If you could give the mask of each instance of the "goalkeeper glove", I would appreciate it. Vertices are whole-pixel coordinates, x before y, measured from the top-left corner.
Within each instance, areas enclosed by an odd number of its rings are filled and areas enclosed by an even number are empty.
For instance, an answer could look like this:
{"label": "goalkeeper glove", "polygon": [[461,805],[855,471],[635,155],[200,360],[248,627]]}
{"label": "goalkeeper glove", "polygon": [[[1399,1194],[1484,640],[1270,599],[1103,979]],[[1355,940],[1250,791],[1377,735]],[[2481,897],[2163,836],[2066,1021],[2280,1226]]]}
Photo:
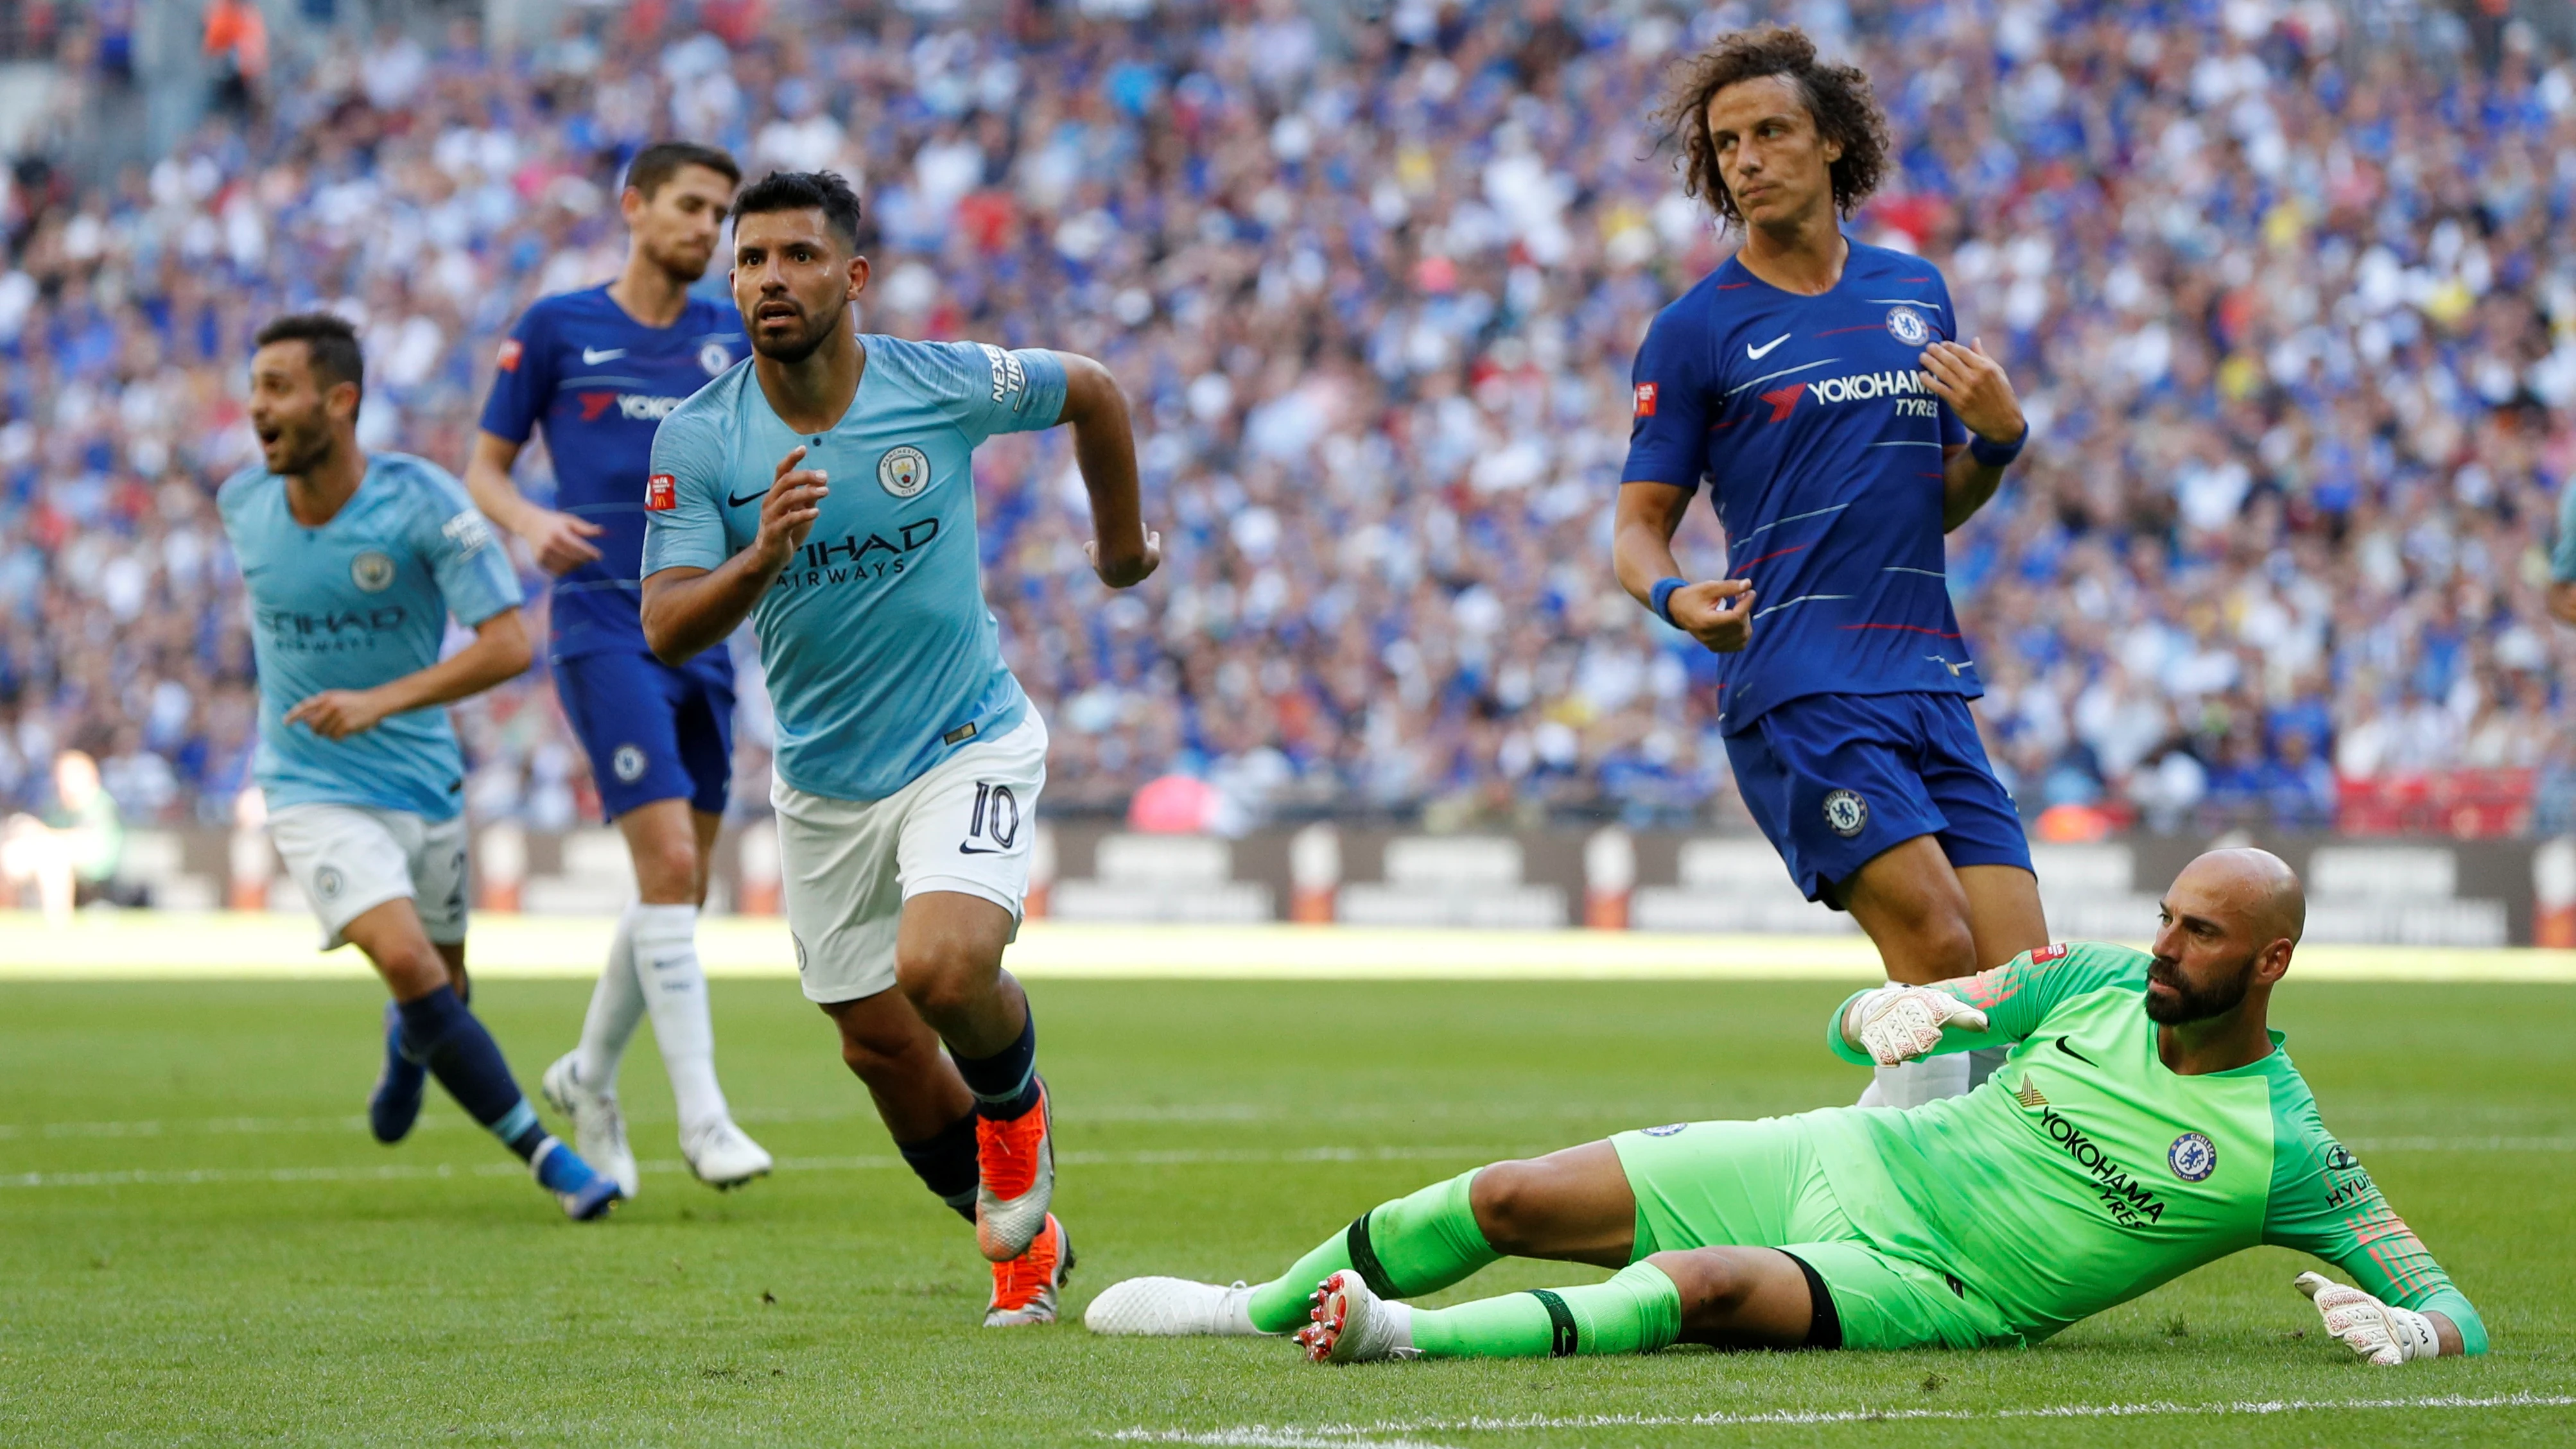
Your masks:
{"label": "goalkeeper glove", "polygon": [[1989,1023],[1985,1013],[1940,990],[1926,986],[1890,984],[1857,997],[1844,1019],[1844,1038],[1865,1050],[1879,1066],[1896,1066],[1923,1056],[1939,1045],[1944,1025],[1955,1023],[1970,1031],[1985,1031]]}
{"label": "goalkeeper glove", "polygon": [[2384,1303],[2359,1288],[2339,1284],[2311,1270],[2298,1275],[2293,1284],[2320,1310],[2326,1331],[2373,1365],[2391,1367],[2418,1358],[2431,1358],[2439,1353],[2439,1337],[2430,1319],[2422,1313]]}

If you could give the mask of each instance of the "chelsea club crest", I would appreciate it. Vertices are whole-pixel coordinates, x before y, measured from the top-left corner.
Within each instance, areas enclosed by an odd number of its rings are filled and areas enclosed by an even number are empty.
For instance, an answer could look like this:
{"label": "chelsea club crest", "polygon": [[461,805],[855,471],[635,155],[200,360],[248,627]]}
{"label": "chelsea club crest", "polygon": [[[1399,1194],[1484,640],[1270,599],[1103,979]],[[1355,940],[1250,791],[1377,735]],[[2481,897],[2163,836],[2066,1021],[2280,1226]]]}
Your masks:
{"label": "chelsea club crest", "polygon": [[1909,306],[1900,305],[1892,308],[1887,315],[1885,324],[1890,335],[1903,344],[1909,346],[1923,346],[1931,340],[1931,328],[1921,314]]}
{"label": "chelsea club crest", "polygon": [[2206,1135],[2192,1130],[2177,1137],[2168,1149],[2168,1163],[2175,1175],[2183,1181],[2197,1183],[2205,1180],[2214,1172],[2217,1156],[2213,1142]]}
{"label": "chelsea club crest", "polygon": [[732,365],[733,360],[727,347],[722,342],[708,341],[698,351],[698,361],[703,370],[711,377],[720,375]]}
{"label": "chelsea club crest", "polygon": [[881,485],[890,495],[900,499],[910,499],[921,493],[930,480],[930,467],[925,454],[914,445],[904,444],[890,449],[882,455],[877,466],[877,475]]}

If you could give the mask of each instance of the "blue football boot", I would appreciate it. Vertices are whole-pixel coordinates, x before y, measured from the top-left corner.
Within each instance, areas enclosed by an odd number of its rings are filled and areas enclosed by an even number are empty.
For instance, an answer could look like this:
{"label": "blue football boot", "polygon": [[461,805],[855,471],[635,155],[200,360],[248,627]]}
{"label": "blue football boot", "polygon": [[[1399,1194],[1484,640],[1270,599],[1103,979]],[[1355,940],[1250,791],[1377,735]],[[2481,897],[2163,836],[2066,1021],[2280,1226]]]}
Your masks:
{"label": "blue football boot", "polygon": [[531,1170],[538,1183],[557,1197],[567,1216],[576,1221],[591,1221],[605,1218],[624,1197],[616,1181],[596,1171],[560,1140],[550,1138],[531,1161]]}
{"label": "blue football boot", "polygon": [[422,1106],[427,1069],[407,1056],[402,1049],[402,1022],[398,1005],[388,1000],[385,1009],[385,1058],[383,1068],[367,1099],[368,1117],[373,1134],[380,1143],[391,1144],[401,1141],[414,1126]]}

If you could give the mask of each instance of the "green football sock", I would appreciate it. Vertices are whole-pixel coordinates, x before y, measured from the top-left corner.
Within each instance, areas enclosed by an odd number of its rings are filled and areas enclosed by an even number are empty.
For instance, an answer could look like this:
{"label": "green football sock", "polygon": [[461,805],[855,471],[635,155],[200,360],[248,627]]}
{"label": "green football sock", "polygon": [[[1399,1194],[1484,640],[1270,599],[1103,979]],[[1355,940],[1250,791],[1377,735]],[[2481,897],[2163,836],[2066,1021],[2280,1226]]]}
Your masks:
{"label": "green football sock", "polygon": [[1287,1332],[1307,1324],[1310,1299],[1318,1283],[1333,1272],[1355,1268],[1378,1295],[1391,1300],[1431,1293],[1460,1281],[1499,1258],[1478,1227],[1468,1200],[1473,1171],[1376,1207],[1302,1257],[1285,1275],[1254,1290],[1248,1306],[1253,1325],[1267,1333]]}
{"label": "green football sock", "polygon": [[1426,1357],[1509,1357],[1625,1354],[1656,1351],[1677,1340],[1682,1307],[1677,1286],[1662,1271],[1641,1261],[1600,1284],[1513,1294],[1438,1310],[1414,1309],[1411,1322],[1412,1345]]}

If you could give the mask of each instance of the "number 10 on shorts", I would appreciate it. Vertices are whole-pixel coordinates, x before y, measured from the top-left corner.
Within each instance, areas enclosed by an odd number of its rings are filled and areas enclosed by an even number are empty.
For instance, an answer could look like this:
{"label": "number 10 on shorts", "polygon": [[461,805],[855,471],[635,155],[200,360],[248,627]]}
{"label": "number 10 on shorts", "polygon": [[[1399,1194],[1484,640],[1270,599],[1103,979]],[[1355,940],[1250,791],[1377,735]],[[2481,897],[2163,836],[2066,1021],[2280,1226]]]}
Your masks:
{"label": "number 10 on shorts", "polygon": [[1021,826],[1021,810],[1010,786],[979,781],[966,840],[958,847],[963,854],[999,853],[1012,850]]}

